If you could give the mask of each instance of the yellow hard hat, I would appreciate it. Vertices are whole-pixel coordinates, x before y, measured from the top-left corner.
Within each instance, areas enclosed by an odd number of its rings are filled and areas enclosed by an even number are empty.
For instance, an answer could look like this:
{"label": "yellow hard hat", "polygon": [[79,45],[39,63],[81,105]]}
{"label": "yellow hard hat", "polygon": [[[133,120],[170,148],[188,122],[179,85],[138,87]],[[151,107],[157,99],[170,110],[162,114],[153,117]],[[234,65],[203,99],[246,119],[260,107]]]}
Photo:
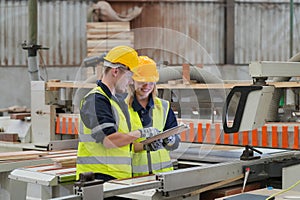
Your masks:
{"label": "yellow hard hat", "polygon": [[139,62],[137,67],[133,70],[134,73],[132,77],[133,79],[133,80],[141,82],[157,82],[159,79],[159,74],[156,67],[156,63],[153,60],[146,56],[140,56],[138,57]]}
{"label": "yellow hard hat", "polygon": [[110,50],[104,58],[104,60],[108,61],[112,63],[118,63],[122,64],[126,66],[131,70],[136,67],[137,67],[138,63],[138,54],[133,48],[126,46],[117,46]]}

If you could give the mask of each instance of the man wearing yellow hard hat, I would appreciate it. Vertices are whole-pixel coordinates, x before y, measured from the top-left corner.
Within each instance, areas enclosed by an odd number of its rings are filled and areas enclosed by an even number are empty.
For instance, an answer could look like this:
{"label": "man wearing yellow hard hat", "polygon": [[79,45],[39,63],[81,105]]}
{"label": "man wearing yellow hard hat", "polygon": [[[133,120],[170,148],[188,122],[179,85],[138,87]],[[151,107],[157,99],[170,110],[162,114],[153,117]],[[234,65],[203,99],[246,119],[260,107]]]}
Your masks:
{"label": "man wearing yellow hard hat", "polygon": [[143,129],[137,130],[130,132],[131,129],[129,119],[128,110],[122,107],[122,103],[114,96],[118,93],[123,93],[127,91],[127,87],[132,81],[132,71],[138,64],[138,55],[136,51],[130,47],[126,46],[117,46],[108,52],[104,59],[102,80],[98,80],[97,86],[93,89],[82,99],[80,107],[80,122],[79,141],[77,157],[76,172],[76,180],[80,179],[80,174],[88,172],[93,172],[96,179],[100,179],[106,181],[114,179],[128,178],[132,177],[132,172],[131,143],[139,138],[151,137],[159,133],[157,129],[152,127],[148,127]]}
{"label": "man wearing yellow hard hat", "polygon": [[[148,127],[156,127],[160,132],[174,127],[178,125],[177,120],[173,111],[170,107],[170,103],[167,101],[157,97],[156,83],[159,79],[159,74],[156,67],[156,64],[153,60],[146,56],[139,56],[139,65],[134,69],[134,73],[132,77],[134,81],[133,87],[132,87],[126,100],[129,106],[129,111],[132,130],[140,129]],[[133,152],[132,163],[133,176],[140,176],[160,172],[164,172],[173,170],[172,162],[168,151],[177,149],[180,141],[179,135],[174,135],[165,139],[156,141],[143,146],[142,152],[140,146],[134,144],[134,147],[139,148],[136,152]],[[139,142],[146,139],[142,137],[135,141],[135,144],[139,144]]]}

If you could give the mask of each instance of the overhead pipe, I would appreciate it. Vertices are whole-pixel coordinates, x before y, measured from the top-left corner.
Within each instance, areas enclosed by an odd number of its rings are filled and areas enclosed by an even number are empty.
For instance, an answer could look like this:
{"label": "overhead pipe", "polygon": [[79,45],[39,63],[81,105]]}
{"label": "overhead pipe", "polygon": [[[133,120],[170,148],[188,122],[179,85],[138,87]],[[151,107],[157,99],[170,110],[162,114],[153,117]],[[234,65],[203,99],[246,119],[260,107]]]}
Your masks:
{"label": "overhead pipe", "polygon": [[[223,83],[223,81],[219,78],[206,70],[194,66],[190,66],[190,78],[191,80],[195,80],[199,83]],[[182,72],[183,68],[181,66],[178,66],[174,67],[166,67],[159,69],[158,68],[159,75],[159,79],[158,83],[166,83],[171,80],[175,80],[182,79]]]}

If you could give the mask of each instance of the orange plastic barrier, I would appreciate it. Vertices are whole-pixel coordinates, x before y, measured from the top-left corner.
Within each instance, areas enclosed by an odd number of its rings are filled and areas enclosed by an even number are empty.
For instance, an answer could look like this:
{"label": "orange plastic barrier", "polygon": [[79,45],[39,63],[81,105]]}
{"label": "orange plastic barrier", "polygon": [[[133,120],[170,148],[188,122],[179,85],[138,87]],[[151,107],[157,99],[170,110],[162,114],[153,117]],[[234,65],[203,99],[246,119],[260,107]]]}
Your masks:
{"label": "orange plastic barrier", "polygon": [[[218,123],[187,122],[184,122],[190,125],[190,130],[181,133],[181,141],[185,142],[200,143],[214,144],[233,145],[250,145],[256,147],[269,147],[273,148],[294,149],[300,149],[299,142],[299,124],[295,123],[289,124],[288,123],[282,124],[271,123],[264,126],[258,129],[250,131],[244,131],[239,133],[227,134],[223,133],[222,124]],[[78,134],[79,130],[79,120],[77,115],[61,115],[57,116],[55,130],[56,134]]]}
{"label": "orange plastic barrier", "polygon": [[72,134],[70,135],[78,134],[78,123],[79,121],[77,115],[71,116],[65,115],[67,116],[57,116],[56,119],[56,124],[55,133],[58,134]]}
{"label": "orange plastic barrier", "polygon": [[299,142],[299,127],[296,123],[290,124],[279,124],[274,123],[268,124],[258,129],[250,131],[245,131],[237,133],[229,134],[224,134],[221,123],[203,123],[190,123],[190,128],[189,132],[183,133],[181,135],[181,141],[186,142],[200,143],[213,144],[236,145],[249,145],[257,147],[269,147],[273,148],[294,149],[300,149]]}

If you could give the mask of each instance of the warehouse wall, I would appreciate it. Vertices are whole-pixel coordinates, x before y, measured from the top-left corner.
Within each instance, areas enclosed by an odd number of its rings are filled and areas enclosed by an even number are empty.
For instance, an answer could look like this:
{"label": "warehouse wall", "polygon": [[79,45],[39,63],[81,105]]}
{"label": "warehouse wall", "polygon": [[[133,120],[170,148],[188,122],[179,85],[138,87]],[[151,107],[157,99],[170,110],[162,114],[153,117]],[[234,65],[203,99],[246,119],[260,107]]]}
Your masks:
{"label": "warehouse wall", "polygon": [[[87,10],[87,5],[85,1],[38,1],[38,39],[37,44],[49,48],[49,50],[43,50],[39,53],[46,65],[61,66],[65,66],[80,65],[81,61],[86,55],[86,30],[85,30]],[[22,43],[28,39],[28,1],[20,0],[14,1],[0,0],[0,66],[25,66],[27,63],[27,55],[26,51],[22,49]]]}
{"label": "warehouse wall", "polygon": [[[31,93],[30,86],[30,78],[27,67],[15,67],[11,66],[9,67],[0,67],[0,89],[1,93],[0,98],[0,109],[5,108],[16,105],[21,106],[25,106],[30,109],[31,100],[30,93]],[[67,67],[50,67],[46,69],[40,68],[40,73],[42,77],[48,80],[54,79],[65,80],[75,80],[76,74],[78,70],[78,67],[65,66]]]}
{"label": "warehouse wall", "polygon": [[[132,21],[132,28],[151,27],[160,27],[177,31],[185,35],[194,40],[207,51],[209,57],[189,46],[184,46],[184,43],[153,32],[146,33],[146,37],[137,37],[135,34],[135,44],[142,46],[149,39],[153,39],[152,43],[162,44],[169,43],[173,43],[176,52],[180,52],[182,48],[187,51],[185,55],[189,58],[190,62],[194,64],[201,63],[210,63],[212,59],[217,65],[227,64],[224,56],[226,52],[225,39],[226,28],[231,28],[225,26],[226,21],[225,19],[226,1],[220,0],[195,0],[191,1],[179,0],[167,1],[169,0],[156,0],[147,2],[142,0],[121,1],[119,0],[110,0],[113,8],[120,12],[124,12],[128,9],[134,6],[144,6],[142,14]],[[287,61],[290,56],[290,1],[286,0],[234,0],[234,7],[234,45],[234,64],[243,65],[255,60]],[[300,4],[300,0],[294,0],[293,24],[294,28],[293,35],[293,42],[294,46],[292,56],[300,51],[299,41],[300,39]],[[172,63],[180,63],[184,61],[183,57],[163,51],[150,49],[141,51],[160,60],[166,60]]]}
{"label": "warehouse wall", "polygon": [[[225,17],[226,1],[220,0],[195,0],[191,1],[179,0],[156,0],[152,1],[136,0],[123,1],[117,0],[109,0],[110,5],[119,13],[126,14],[135,6],[143,7],[142,14],[130,22],[132,30],[136,30],[134,43],[137,47],[144,48],[149,42],[156,47],[161,48],[171,43],[173,52],[168,52],[163,49],[140,49],[141,53],[149,55],[157,61],[167,61],[171,64],[182,64],[187,58],[191,64],[209,64],[214,63],[218,65],[226,64],[225,59],[226,48],[225,43],[225,33],[229,27],[225,26]],[[289,48],[290,44],[290,6],[289,1],[271,0],[260,1],[256,0],[236,0],[234,4],[234,44],[235,64],[243,65],[255,60],[287,60],[290,56]],[[93,1],[71,0],[38,1],[38,43],[51,49],[42,51],[43,60],[47,66],[66,66],[79,65],[86,54],[86,29],[87,13]],[[27,61],[26,51],[22,50],[22,43],[28,39],[28,15],[27,0],[0,0],[0,66],[25,66]],[[300,11],[300,0],[294,0],[294,15],[293,55],[300,51],[299,42],[300,27],[299,23]],[[180,33],[184,37],[174,39],[169,37],[169,29],[175,34]],[[191,40],[204,50],[199,50],[194,46],[190,45]],[[139,31],[140,28],[148,28],[147,31]],[[149,29],[154,26],[157,29]],[[180,55],[175,54],[180,51]]]}
{"label": "warehouse wall", "polygon": [[[141,54],[145,54],[153,58],[158,62],[168,61],[172,65],[180,65],[185,62],[193,64],[215,65],[220,66],[221,75],[223,79],[237,79],[242,80],[249,77],[247,73],[247,66],[251,61],[260,60],[285,61],[290,57],[289,48],[289,1],[271,0],[260,1],[256,0],[240,0],[234,1],[235,15],[234,33],[235,37],[234,44],[234,66],[229,68],[225,61],[225,17],[226,1],[220,0],[195,0],[191,1],[181,0],[155,0],[151,1],[137,0],[122,1],[110,0],[113,9],[120,13],[128,13],[133,6],[143,6],[143,10],[140,16],[131,21],[131,27],[134,32],[135,46]],[[57,0],[43,1],[39,0],[38,5],[38,32],[38,43],[50,49],[39,51],[38,60],[41,69],[48,68],[48,79],[74,80],[77,69],[86,55],[86,17],[92,1],[72,0]],[[1,90],[0,108],[16,105],[23,105],[30,106],[29,95],[29,78],[27,70],[27,52],[22,49],[22,43],[28,39],[28,15],[27,0],[0,0],[0,74]],[[300,0],[294,0],[294,43],[293,54],[299,52],[299,38],[300,28],[298,19],[300,15]],[[23,89],[19,90],[20,85]]]}

